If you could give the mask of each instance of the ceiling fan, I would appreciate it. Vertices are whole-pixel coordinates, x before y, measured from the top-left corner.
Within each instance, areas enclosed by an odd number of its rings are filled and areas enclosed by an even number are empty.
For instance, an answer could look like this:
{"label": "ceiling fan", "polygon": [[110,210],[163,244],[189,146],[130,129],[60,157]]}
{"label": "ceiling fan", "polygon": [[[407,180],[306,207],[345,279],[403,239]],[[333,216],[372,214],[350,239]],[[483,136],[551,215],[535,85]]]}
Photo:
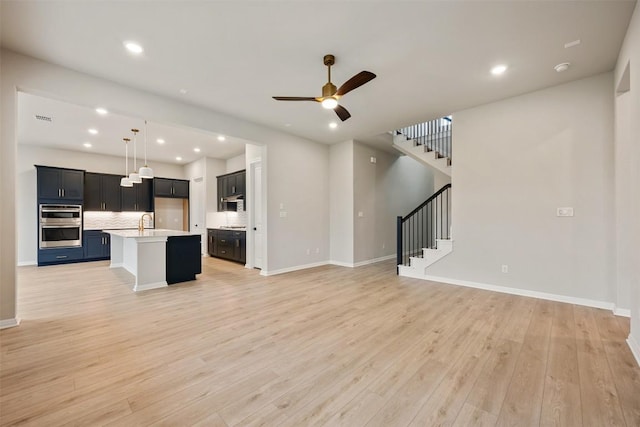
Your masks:
{"label": "ceiling fan", "polygon": [[324,108],[329,109],[333,109],[342,121],[347,120],[351,115],[345,108],[338,104],[338,100],[347,93],[363,85],[376,77],[374,73],[367,71],[362,71],[351,78],[338,88],[331,82],[331,66],[335,64],[335,59],[334,55],[329,54],[324,56],[323,61],[328,68],[328,82],[322,88],[322,97],[297,97],[275,96],[273,98],[279,101],[312,101],[321,103]]}

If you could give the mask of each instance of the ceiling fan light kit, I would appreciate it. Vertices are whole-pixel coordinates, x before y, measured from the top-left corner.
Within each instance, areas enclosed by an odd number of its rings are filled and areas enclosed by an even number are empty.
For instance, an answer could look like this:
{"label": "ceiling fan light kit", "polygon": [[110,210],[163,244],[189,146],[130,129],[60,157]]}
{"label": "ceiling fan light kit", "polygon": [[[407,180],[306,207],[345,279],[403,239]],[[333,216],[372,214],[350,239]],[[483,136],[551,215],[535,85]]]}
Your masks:
{"label": "ceiling fan light kit", "polygon": [[334,55],[329,54],[324,56],[323,61],[324,65],[328,67],[328,82],[322,88],[322,97],[295,97],[273,96],[274,99],[280,101],[312,101],[321,103],[322,107],[329,109],[333,109],[341,120],[344,121],[351,117],[350,113],[342,106],[338,102],[343,95],[363,85],[376,77],[374,73],[367,71],[362,71],[351,78],[338,88],[331,82],[331,68],[335,63],[335,59]]}

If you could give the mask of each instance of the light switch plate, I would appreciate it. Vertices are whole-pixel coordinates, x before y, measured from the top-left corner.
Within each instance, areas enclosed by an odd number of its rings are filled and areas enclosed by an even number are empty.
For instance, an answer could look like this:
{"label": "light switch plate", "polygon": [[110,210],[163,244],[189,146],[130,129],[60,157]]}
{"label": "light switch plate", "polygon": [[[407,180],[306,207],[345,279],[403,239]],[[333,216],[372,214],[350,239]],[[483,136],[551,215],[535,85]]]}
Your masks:
{"label": "light switch plate", "polygon": [[560,217],[573,217],[574,215],[574,211],[572,207],[561,207],[557,208],[557,216]]}
{"label": "light switch plate", "polygon": [[282,218],[287,216],[287,212],[285,211],[280,211],[280,217]]}

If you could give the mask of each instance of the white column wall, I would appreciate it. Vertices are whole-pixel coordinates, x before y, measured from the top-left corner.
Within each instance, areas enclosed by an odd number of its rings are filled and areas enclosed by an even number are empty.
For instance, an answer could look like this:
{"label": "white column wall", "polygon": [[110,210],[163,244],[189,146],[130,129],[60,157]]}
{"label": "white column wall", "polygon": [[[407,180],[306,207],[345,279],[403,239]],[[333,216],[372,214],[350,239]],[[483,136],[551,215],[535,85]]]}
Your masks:
{"label": "white column wall", "polygon": [[614,84],[611,89],[615,90],[621,81],[628,64],[630,68],[630,90],[622,94],[616,94],[616,133],[615,145],[616,153],[616,181],[615,194],[618,208],[616,213],[617,223],[617,269],[618,305],[630,308],[631,328],[628,342],[639,364],[640,364],[640,266],[638,262],[640,250],[640,103],[640,7],[636,4],[635,10],[630,22],[614,73]]}

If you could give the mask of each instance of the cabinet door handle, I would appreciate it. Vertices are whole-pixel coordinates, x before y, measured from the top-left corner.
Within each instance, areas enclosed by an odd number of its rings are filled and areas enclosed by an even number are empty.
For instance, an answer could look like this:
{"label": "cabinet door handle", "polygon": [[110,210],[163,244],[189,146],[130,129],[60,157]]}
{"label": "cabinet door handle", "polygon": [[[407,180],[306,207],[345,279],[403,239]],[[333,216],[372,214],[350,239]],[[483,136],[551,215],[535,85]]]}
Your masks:
{"label": "cabinet door handle", "polygon": [[63,259],[69,257],[65,255],[63,256],[56,256],[56,259]]}
{"label": "cabinet door handle", "polygon": [[237,239],[236,242],[236,247],[240,247],[240,240]]}
{"label": "cabinet door handle", "polygon": [[65,189],[62,189],[62,197],[65,197]]}
{"label": "cabinet door handle", "polygon": [[221,243],[225,243],[227,241],[223,239],[220,240]]}
{"label": "cabinet door handle", "polygon": [[58,189],[58,197],[61,197],[61,189]]}
{"label": "cabinet door handle", "polygon": [[221,251],[222,254],[226,254],[226,251],[224,250]]}

